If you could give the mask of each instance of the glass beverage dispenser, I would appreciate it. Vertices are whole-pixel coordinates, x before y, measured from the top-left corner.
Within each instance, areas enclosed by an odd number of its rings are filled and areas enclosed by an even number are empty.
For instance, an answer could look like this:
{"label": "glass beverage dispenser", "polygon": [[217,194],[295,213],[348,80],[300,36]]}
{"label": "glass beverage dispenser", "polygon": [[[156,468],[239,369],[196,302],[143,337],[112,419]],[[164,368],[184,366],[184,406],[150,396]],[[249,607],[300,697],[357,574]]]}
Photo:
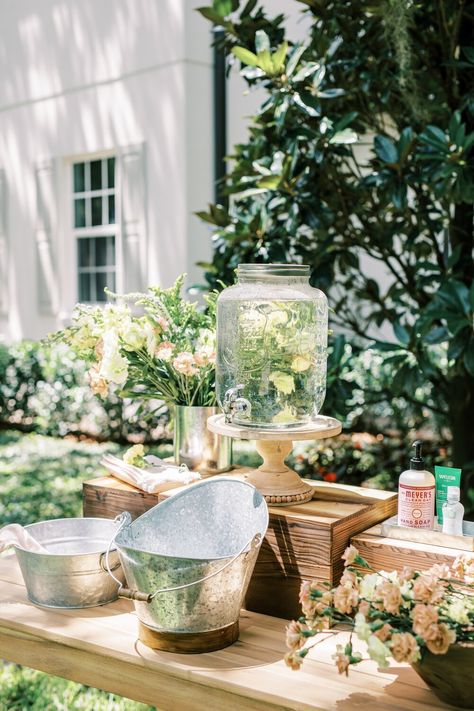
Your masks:
{"label": "glass beverage dispenser", "polygon": [[245,426],[278,430],[292,428],[311,422],[318,414],[324,402],[326,385],[328,316],[327,300],[323,292],[309,285],[310,268],[305,265],[279,264],[241,264],[237,271],[237,284],[224,290],[219,296],[217,304],[217,351],[216,380],[217,398],[226,415],[226,421]]}

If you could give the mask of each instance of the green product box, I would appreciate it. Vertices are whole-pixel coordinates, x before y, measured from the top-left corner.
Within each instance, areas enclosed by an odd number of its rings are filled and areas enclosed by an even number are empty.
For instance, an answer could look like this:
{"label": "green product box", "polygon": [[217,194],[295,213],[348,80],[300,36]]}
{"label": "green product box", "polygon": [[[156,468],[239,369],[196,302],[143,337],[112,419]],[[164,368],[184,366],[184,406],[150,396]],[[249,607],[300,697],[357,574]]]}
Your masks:
{"label": "green product box", "polygon": [[435,466],[436,492],[436,505],[437,519],[439,524],[442,525],[443,521],[443,515],[442,511],[443,505],[447,500],[447,490],[448,486],[460,486],[461,474],[462,470],[456,468],[440,466]]}

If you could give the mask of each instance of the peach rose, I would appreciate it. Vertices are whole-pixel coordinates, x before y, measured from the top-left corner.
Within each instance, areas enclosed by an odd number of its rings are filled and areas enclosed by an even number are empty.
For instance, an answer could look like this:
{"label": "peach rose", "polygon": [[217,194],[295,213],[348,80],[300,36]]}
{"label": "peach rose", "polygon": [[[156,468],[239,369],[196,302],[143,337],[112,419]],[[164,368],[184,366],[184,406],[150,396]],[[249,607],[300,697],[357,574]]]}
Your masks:
{"label": "peach rose", "polygon": [[417,661],[420,657],[420,650],[415,638],[411,633],[404,632],[402,633],[394,633],[391,638],[390,647],[393,658],[398,662],[403,662],[412,663]]}
{"label": "peach rose", "polygon": [[353,564],[356,558],[359,554],[358,550],[355,546],[351,545],[347,547],[342,557],[345,566],[349,566]]}
{"label": "peach rose", "polygon": [[340,581],[340,585],[341,584],[349,583],[351,586],[356,587],[358,586],[358,581],[357,577],[355,573],[346,569],[345,569]]}
{"label": "peach rose", "polygon": [[193,377],[197,372],[197,370],[193,354],[189,352],[181,352],[176,356],[172,362],[174,369],[181,374],[187,377]]}
{"label": "peach rose", "polygon": [[415,570],[405,565],[402,571],[399,575],[399,578],[401,582],[405,582],[409,581],[413,579],[415,574]]}
{"label": "peach rose", "polygon": [[367,600],[362,600],[359,604],[358,611],[366,617],[367,617],[370,610],[370,604]]}
{"label": "peach rose", "polygon": [[425,639],[427,648],[431,653],[439,655],[444,654],[448,651],[449,646],[455,642],[456,636],[454,630],[450,629],[444,622],[436,626],[437,630],[436,636],[433,638]]}
{"label": "peach rose", "polygon": [[398,614],[402,599],[399,585],[388,580],[382,580],[384,581],[377,586],[377,596],[382,599],[383,607],[387,612],[394,614]]}
{"label": "peach rose", "polygon": [[210,364],[215,363],[216,357],[216,352],[211,348],[205,347],[200,350],[195,352],[194,356],[196,364],[200,367],[204,367]]}
{"label": "peach rose", "polygon": [[330,629],[332,622],[331,618],[325,615],[323,616],[317,616],[309,621],[308,624],[310,629],[315,632],[321,632]]}
{"label": "peach rose", "polygon": [[465,554],[456,558],[452,566],[453,571],[458,578],[462,579],[469,584],[474,583],[474,556]]}
{"label": "peach rose", "polygon": [[108,382],[99,375],[99,366],[95,365],[90,368],[88,372],[89,382],[91,389],[94,394],[99,395],[104,398],[107,396],[109,389]]}
{"label": "peach rose", "polygon": [[304,646],[306,640],[302,633],[309,628],[305,625],[297,621],[293,620],[286,628],[286,645],[290,650],[295,651],[299,649]]}
{"label": "peach rose", "polygon": [[175,348],[174,344],[168,341],[162,341],[157,347],[155,351],[155,357],[156,357],[163,361],[168,362],[170,361],[173,355]]}
{"label": "peach rose", "polygon": [[344,614],[351,614],[352,610],[357,606],[359,597],[357,590],[347,583],[346,583],[337,587],[334,593],[334,607],[340,612]]}
{"label": "peach rose", "polygon": [[384,642],[389,639],[393,631],[391,627],[388,623],[385,623],[381,628],[374,632],[374,636],[378,637],[382,642]]}
{"label": "peach rose", "polygon": [[436,638],[438,631],[438,612],[434,606],[419,603],[413,608],[412,615],[413,623],[412,627],[415,634],[420,635],[425,641]]}
{"label": "peach rose", "polygon": [[450,568],[447,564],[434,564],[430,569],[425,572],[425,574],[433,578],[438,579],[448,579],[452,577],[452,572]]}
{"label": "peach rose", "polygon": [[299,594],[299,603],[302,604],[308,600],[310,595],[311,589],[311,582],[309,581],[303,581],[301,584]]}
{"label": "peach rose", "polygon": [[347,677],[350,664],[350,657],[344,653],[342,645],[337,645],[337,651],[332,657],[335,661],[339,674],[345,673]]}
{"label": "peach rose", "polygon": [[413,585],[413,595],[415,600],[425,603],[436,603],[443,599],[444,593],[445,593],[443,585],[440,583],[433,577],[425,575],[420,575],[415,581]]}
{"label": "peach rose", "polygon": [[[326,608],[332,604],[332,595],[331,591],[326,589],[321,590],[319,585],[315,582],[303,581],[300,588],[299,599],[304,616],[310,619],[318,615],[322,615]],[[322,594],[318,597],[314,599],[311,595],[312,592],[318,590]]]}
{"label": "peach rose", "polygon": [[284,660],[287,666],[288,666],[293,670],[299,670],[300,667],[304,659],[298,654],[292,651],[290,651],[285,655]]}

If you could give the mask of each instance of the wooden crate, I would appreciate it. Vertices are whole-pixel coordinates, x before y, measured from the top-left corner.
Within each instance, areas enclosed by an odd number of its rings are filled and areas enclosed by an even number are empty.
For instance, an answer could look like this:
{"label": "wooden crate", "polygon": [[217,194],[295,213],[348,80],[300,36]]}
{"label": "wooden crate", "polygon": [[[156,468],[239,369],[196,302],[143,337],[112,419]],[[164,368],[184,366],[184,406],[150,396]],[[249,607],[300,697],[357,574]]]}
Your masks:
{"label": "wooden crate", "polygon": [[436,563],[444,563],[451,565],[458,556],[467,553],[463,550],[414,541],[402,540],[383,536],[381,525],[376,525],[361,533],[352,536],[351,543],[357,547],[362,557],[376,570],[395,571],[401,572],[405,566],[420,570],[426,570]]}
{"label": "wooden crate", "polygon": [[[313,500],[308,503],[285,507],[270,507],[270,522],[250,584],[246,601],[247,609],[276,616],[290,618],[300,615],[298,595],[302,580],[315,579],[336,584],[342,574],[343,566],[341,556],[352,536],[396,513],[397,495],[393,493],[342,485],[309,481],[315,491]],[[112,518],[126,509],[135,518],[161,500],[180,490],[176,489],[157,495],[148,495],[112,478],[90,480],[84,484],[84,515]],[[245,472],[241,471],[232,475],[245,479]]]}

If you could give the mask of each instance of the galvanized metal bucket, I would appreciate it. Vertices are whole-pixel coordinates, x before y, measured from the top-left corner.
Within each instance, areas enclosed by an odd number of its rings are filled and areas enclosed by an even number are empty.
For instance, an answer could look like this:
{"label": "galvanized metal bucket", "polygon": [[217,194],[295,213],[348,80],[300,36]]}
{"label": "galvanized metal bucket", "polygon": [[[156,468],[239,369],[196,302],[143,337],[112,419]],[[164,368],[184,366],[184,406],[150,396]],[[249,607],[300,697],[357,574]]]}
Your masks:
{"label": "galvanized metal bucket", "polygon": [[108,546],[116,534],[119,524],[111,520],[95,518],[72,518],[68,519],[57,519],[31,524],[25,527],[29,534],[47,549],[47,553],[30,551],[14,546],[27,590],[28,598],[37,605],[56,608],[85,608],[105,604],[117,598],[119,586],[123,584],[124,578],[117,552],[113,549],[109,551],[109,566],[114,575],[113,579],[104,569],[103,562]]}
{"label": "galvanized metal bucket", "polygon": [[209,474],[214,474],[226,472],[231,468],[232,448],[232,440],[228,437],[211,432],[207,427],[207,421],[209,417],[220,412],[219,408],[215,407],[195,406],[176,406],[174,415],[174,436],[173,449],[175,463],[184,464],[190,469]]}
{"label": "galvanized metal bucket", "polygon": [[130,590],[118,593],[134,600],[140,621],[153,631],[173,633],[202,633],[221,629],[236,624],[247,588],[268,523],[268,509],[263,497],[251,484],[231,478],[219,477],[202,481],[178,493],[151,509],[132,523],[129,513],[123,516],[121,529],[114,539]]}

